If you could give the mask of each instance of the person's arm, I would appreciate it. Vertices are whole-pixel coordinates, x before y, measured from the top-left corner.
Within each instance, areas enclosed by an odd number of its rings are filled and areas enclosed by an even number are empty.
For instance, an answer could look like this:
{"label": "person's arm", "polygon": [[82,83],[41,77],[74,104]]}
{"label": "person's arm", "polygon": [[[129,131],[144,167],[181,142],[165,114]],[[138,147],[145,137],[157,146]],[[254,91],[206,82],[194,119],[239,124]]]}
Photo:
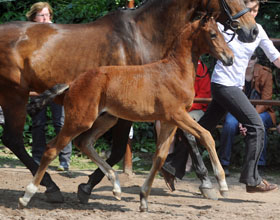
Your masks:
{"label": "person's arm", "polygon": [[274,65],[280,69],[280,55],[274,62],[273,60]]}

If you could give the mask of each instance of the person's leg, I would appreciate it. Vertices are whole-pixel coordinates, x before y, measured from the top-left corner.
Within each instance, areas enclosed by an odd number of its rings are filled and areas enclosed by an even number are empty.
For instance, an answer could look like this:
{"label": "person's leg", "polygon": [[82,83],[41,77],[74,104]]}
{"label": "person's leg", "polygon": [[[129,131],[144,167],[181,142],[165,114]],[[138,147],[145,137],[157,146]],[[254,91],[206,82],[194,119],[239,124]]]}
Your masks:
{"label": "person's leg", "polygon": [[4,125],[5,124],[5,120],[2,108],[1,107],[0,105],[0,125]]}
{"label": "person's leg", "polygon": [[229,166],[230,164],[231,151],[234,139],[234,137],[238,132],[238,122],[235,117],[228,113],[225,118],[225,121],[223,125],[220,141],[220,146],[218,151],[218,155],[222,166]]}
{"label": "person's leg", "polygon": [[270,114],[268,112],[264,112],[260,114],[260,116],[263,122],[265,128],[264,143],[264,147],[258,163],[259,166],[265,166],[266,164],[266,154],[267,138],[267,129],[268,129],[273,126],[273,124]]}
{"label": "person's leg", "polygon": [[259,115],[242,90],[237,87],[232,86],[228,87],[216,84],[215,86],[219,87],[219,92],[215,94],[215,99],[222,105],[241,123],[247,128],[247,133],[245,137],[246,149],[244,163],[240,179],[240,183],[244,183],[248,186],[255,186],[261,183],[262,179],[258,172],[257,165],[261,152],[263,148],[264,134],[264,127]]}
{"label": "person's leg", "polygon": [[33,158],[35,162],[39,164],[42,156],[46,147],[45,127],[46,121],[46,111],[47,107],[44,108],[44,109],[34,116],[32,118],[32,158]]}
{"label": "person's leg", "polygon": [[[56,134],[58,134],[62,127],[64,123],[64,110],[63,106],[60,105],[53,102],[50,105],[52,113],[53,124],[55,129]],[[63,148],[59,154],[59,158],[60,166],[57,168],[61,170],[66,170],[69,168],[71,155],[72,153],[72,143],[70,142],[65,146],[64,150]]]}

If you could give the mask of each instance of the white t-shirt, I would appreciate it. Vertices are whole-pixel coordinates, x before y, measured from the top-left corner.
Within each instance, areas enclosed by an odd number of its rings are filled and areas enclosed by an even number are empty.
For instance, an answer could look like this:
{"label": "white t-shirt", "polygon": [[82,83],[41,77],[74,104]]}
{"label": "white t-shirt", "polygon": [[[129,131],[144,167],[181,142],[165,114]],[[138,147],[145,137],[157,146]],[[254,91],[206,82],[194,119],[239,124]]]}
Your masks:
{"label": "white t-shirt", "polygon": [[[245,81],[245,74],[248,63],[252,55],[257,47],[261,47],[268,58],[271,62],[275,61],[280,55],[279,51],[275,48],[272,42],[268,37],[266,33],[260,24],[257,24],[259,31],[259,33],[255,41],[251,43],[244,43],[238,40],[237,34],[234,38],[228,45],[234,54],[234,61],[232,66],[224,66],[221,61],[218,60],[216,64],[212,75],[211,82],[227,86],[234,86],[238,87],[242,89],[244,85]],[[223,33],[224,38],[227,43],[230,40],[232,36],[225,33]],[[221,31],[225,29],[222,24],[218,23],[219,28]],[[227,30],[227,33],[234,33],[231,31]]]}

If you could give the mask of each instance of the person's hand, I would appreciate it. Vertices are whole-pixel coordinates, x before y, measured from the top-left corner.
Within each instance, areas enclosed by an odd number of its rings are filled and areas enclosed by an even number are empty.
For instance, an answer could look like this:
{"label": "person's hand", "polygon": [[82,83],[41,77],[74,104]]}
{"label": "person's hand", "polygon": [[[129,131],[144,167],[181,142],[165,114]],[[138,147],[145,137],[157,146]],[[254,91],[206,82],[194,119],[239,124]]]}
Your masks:
{"label": "person's hand", "polygon": [[280,135],[280,123],[276,128],[277,131]]}
{"label": "person's hand", "polygon": [[36,96],[40,95],[36,92],[33,91],[29,92],[29,96]]}
{"label": "person's hand", "polygon": [[242,136],[246,136],[247,130],[246,126],[245,128],[241,123],[239,123],[239,127],[240,133]]}

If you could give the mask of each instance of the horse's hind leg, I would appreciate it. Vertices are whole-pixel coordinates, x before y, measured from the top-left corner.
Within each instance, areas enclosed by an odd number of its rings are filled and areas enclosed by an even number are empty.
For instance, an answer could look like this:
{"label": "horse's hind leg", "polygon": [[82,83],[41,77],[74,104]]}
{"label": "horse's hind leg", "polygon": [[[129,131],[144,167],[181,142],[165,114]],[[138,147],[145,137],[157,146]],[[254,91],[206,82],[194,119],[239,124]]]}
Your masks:
{"label": "horse's hind leg", "polygon": [[[121,199],[121,189],[117,173],[113,170],[111,166],[106,163],[97,153],[94,149],[93,145],[100,136],[101,136],[112,127],[115,125],[118,119],[106,113],[98,117],[90,129],[76,137],[73,143],[94,162],[98,165],[98,166],[111,182],[113,186],[113,193],[115,197],[119,200]],[[79,200],[83,203],[87,203],[91,192],[91,189],[89,193],[84,191],[84,187],[87,191],[89,187],[85,184],[81,184],[78,189],[78,196]]]}
{"label": "horse's hind leg", "polygon": [[[25,122],[26,114],[25,107],[27,102],[28,96],[27,92],[25,96],[23,91],[18,91],[14,90],[14,92],[7,92],[1,91],[0,94],[5,94],[5,97],[3,96],[0,97],[2,109],[3,109],[5,119],[4,130],[2,140],[4,145],[10,149],[31,172],[34,176],[38,168],[38,166],[26,151],[24,146],[22,133]],[[59,188],[52,180],[49,174],[47,172],[43,178],[40,184],[47,188],[45,194],[47,197],[49,202],[63,202],[63,198]]]}
{"label": "horse's hind leg", "polygon": [[209,154],[214,173],[218,181],[220,188],[220,192],[222,196],[225,196],[228,189],[225,179],[225,175],[216,152],[215,143],[209,131],[208,131],[199,125],[196,121],[192,119],[188,113],[184,110],[182,110],[174,114],[174,120],[178,127],[187,132],[190,133],[196,137],[203,146],[205,146]]}
{"label": "horse's hind leg", "polygon": [[171,124],[165,122],[161,122],[160,133],[158,134],[157,147],[156,152],[153,159],[153,164],[149,174],[142,187],[141,186],[140,195],[140,211],[144,212],[148,210],[148,205],[147,201],[151,190],[152,184],[156,174],[158,171],[162,166],[167,156],[170,145],[173,137],[177,128],[177,127]]}
{"label": "horse's hind leg", "polygon": [[[116,125],[112,128],[113,142],[112,150],[110,156],[106,161],[110,166],[113,166],[120,161],[123,157],[125,153],[128,136],[130,128],[132,123],[128,121],[122,119],[118,119],[118,121]],[[98,169],[94,171],[94,173],[89,176],[89,179],[87,183],[83,183],[79,185],[78,190],[78,197],[81,203],[87,203],[90,196],[93,188],[101,181],[104,176],[104,174],[99,167]],[[96,120],[100,120],[100,123],[102,123],[102,117],[106,115],[102,115]]]}

